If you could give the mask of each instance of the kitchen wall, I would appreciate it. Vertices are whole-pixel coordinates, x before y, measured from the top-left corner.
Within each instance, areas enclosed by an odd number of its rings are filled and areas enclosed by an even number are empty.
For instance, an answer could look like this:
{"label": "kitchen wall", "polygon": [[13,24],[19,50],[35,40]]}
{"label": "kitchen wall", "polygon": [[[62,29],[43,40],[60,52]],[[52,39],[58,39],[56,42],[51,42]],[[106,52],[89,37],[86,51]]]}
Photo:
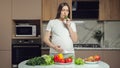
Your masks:
{"label": "kitchen wall", "polygon": [[105,21],[104,24],[104,28],[105,34],[104,38],[105,36],[104,43],[105,47],[110,48],[120,48],[120,21]]}
{"label": "kitchen wall", "polygon": [[[75,21],[76,25],[78,36],[79,41],[76,43],[83,44],[98,44],[97,40],[93,37],[96,30],[100,30],[103,31],[103,24],[98,23],[98,21],[96,20],[85,20],[76,22]],[[101,42],[102,42],[102,41],[101,40]]]}
{"label": "kitchen wall", "polygon": [[[74,20],[76,21],[72,21],[75,22],[77,30],[78,38],[78,42],[74,43],[77,44],[98,44],[97,38],[96,40],[94,37],[93,37],[95,33],[96,30],[102,30],[100,31],[104,33],[104,36],[101,37],[101,42],[100,40],[101,47],[106,48],[120,48],[120,33],[119,29],[120,25],[120,21],[104,21],[90,20],[76,20],[78,21]],[[43,24],[43,34],[44,36],[45,27],[46,29],[47,22]]]}

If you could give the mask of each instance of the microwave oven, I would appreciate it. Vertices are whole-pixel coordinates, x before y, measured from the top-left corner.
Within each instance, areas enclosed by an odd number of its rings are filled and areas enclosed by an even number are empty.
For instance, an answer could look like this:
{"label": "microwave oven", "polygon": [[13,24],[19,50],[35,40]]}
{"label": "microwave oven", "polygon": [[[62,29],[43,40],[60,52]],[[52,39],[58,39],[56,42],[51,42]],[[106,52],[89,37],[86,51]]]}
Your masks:
{"label": "microwave oven", "polygon": [[19,37],[24,36],[36,36],[37,32],[36,34],[36,25],[23,24],[18,24],[20,25],[16,25],[16,36],[21,36]]}

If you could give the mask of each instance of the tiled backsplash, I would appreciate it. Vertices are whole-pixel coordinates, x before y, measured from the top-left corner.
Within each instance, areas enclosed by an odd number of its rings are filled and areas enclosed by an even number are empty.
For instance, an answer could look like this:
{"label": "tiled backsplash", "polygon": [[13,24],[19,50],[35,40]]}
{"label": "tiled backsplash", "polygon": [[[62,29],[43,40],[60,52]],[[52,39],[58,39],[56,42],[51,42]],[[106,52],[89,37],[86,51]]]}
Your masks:
{"label": "tiled backsplash", "polygon": [[101,24],[97,24],[99,23],[95,20],[87,20],[82,23],[76,23],[76,25],[78,36],[79,41],[76,43],[85,44],[94,44],[92,43],[97,44],[98,43],[96,39],[93,38],[94,34],[96,30],[100,30],[103,31],[102,27],[103,29],[103,25]]}
{"label": "tiled backsplash", "polygon": [[105,21],[104,24],[105,37],[104,41],[104,45],[105,47],[114,48],[120,48],[120,21]]}
{"label": "tiled backsplash", "polygon": [[[76,24],[77,31],[78,37],[78,42],[74,43],[77,44],[98,44],[98,43],[97,39],[93,38],[96,36],[94,35],[96,30],[99,30],[104,33],[104,36],[101,37],[101,39],[100,43],[101,47],[112,48],[120,48],[120,33],[119,29],[120,25],[120,21],[106,21],[100,22],[96,20],[84,20],[80,21],[74,21]],[[43,26],[43,30],[44,32],[47,24],[48,23],[44,23]]]}

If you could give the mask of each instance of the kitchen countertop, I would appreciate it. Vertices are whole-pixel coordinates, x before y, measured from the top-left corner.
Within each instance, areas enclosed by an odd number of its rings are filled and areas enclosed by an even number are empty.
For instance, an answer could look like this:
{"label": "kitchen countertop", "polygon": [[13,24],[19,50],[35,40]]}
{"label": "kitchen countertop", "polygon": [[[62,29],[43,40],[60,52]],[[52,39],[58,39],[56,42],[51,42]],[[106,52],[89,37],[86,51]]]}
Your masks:
{"label": "kitchen countertop", "polygon": [[[75,50],[120,50],[120,48],[80,48],[74,47]],[[40,49],[49,49],[49,47],[43,47]]]}
{"label": "kitchen countertop", "polygon": [[73,48],[76,50],[120,50],[120,48]]}
{"label": "kitchen countertop", "polygon": [[[114,48],[104,47],[100,47],[95,44],[93,47],[89,47],[86,46],[91,46],[92,45],[87,45],[87,44],[83,46],[85,46],[87,47],[81,47],[80,45],[82,44],[78,45],[80,44],[74,44],[74,49],[77,50],[120,50],[120,48]],[[46,45],[42,45],[41,48],[42,49],[51,49]]]}
{"label": "kitchen countertop", "polygon": [[58,64],[43,66],[38,65],[36,66],[29,66],[25,64],[27,61],[26,59],[25,61],[21,62],[18,66],[18,68],[110,68],[110,66],[106,63],[102,61],[100,61],[97,63],[87,63],[83,65],[75,65],[74,63],[72,64],[66,64],[62,65]]}

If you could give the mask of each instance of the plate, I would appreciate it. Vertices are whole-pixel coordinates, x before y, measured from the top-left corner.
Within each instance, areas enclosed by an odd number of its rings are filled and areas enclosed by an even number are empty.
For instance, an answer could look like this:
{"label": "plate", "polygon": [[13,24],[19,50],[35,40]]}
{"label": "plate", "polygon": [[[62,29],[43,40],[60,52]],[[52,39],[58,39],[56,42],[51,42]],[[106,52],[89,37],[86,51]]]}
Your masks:
{"label": "plate", "polygon": [[65,65],[72,64],[72,62],[68,63],[61,63],[55,62],[55,64],[61,65]]}
{"label": "plate", "polygon": [[92,61],[85,61],[85,63],[90,64],[96,64],[100,61],[96,61],[90,62]]}

